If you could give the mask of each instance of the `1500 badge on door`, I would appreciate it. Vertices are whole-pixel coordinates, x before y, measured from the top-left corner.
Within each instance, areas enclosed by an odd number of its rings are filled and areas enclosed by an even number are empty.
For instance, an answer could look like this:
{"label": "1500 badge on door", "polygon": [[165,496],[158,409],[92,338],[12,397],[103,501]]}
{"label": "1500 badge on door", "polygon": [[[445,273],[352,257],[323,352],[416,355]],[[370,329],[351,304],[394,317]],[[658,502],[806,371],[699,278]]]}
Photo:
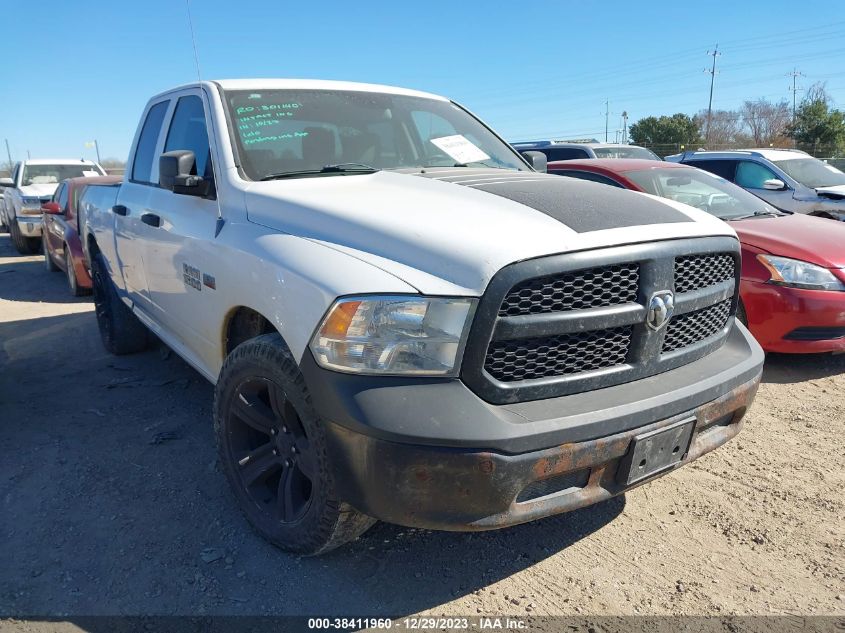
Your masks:
{"label": "1500 badge on door", "polygon": [[186,263],[183,263],[183,280],[186,285],[198,291],[201,291],[203,285],[211,289],[216,289],[216,281],[215,277],[207,273],[203,273],[197,268]]}

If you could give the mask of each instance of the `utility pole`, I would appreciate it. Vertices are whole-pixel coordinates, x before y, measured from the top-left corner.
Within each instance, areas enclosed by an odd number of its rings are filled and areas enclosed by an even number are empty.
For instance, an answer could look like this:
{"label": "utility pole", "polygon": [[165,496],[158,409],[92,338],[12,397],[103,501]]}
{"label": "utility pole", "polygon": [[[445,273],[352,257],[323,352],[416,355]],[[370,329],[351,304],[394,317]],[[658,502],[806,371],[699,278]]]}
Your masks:
{"label": "utility pole", "polygon": [[796,96],[798,91],[803,91],[803,88],[797,87],[797,78],[804,76],[803,73],[799,72],[795,67],[792,73],[788,73],[787,76],[792,76],[792,86],[791,90],[793,94],[792,122],[794,125],[796,114],[796,103],[797,101]]}
{"label": "utility pole", "polygon": [[606,120],[605,131],[605,140],[606,144],[608,141],[609,119],[609,99],[605,101],[606,105],[606,109],[605,116]]}
{"label": "utility pole", "polygon": [[9,164],[9,169],[11,170],[13,166],[13,163],[10,151],[8,139],[4,139],[7,151],[7,153]]}
{"label": "utility pole", "polygon": [[627,111],[623,111],[622,114],[623,123],[622,134],[622,143],[627,145],[628,141],[628,115]]}
{"label": "utility pole", "polygon": [[707,126],[705,136],[705,141],[709,146],[709,137],[712,113],[712,106],[714,83],[716,71],[716,59],[720,54],[718,51],[718,43],[712,51],[708,51],[708,55],[713,57],[712,67],[709,71],[705,69],[705,72],[709,72],[711,75],[710,90],[707,117]]}
{"label": "utility pole", "polygon": [[100,164],[101,162],[99,149],[97,140],[95,138],[94,140],[94,144],[96,152],[97,159],[97,163]]}

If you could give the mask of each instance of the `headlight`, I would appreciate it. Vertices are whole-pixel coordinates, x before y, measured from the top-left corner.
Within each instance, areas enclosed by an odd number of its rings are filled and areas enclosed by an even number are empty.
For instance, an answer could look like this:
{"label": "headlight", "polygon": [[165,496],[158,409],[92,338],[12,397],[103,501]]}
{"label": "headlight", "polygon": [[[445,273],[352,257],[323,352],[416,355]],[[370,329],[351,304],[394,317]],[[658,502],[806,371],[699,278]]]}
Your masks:
{"label": "headlight", "polygon": [[318,363],[323,367],[351,373],[374,374],[453,375],[457,374],[457,365],[465,343],[468,327],[475,303],[471,298],[428,298],[409,296],[373,297],[343,298],[335,302],[312,339],[310,348]]}
{"label": "headlight", "polygon": [[822,290],[845,291],[845,284],[834,276],[828,269],[809,263],[789,258],[761,254],[756,257],[769,271],[771,275],[771,282],[780,285],[798,288]]}
{"label": "headlight", "polygon": [[41,209],[41,202],[39,198],[35,197],[23,197],[21,204],[22,208],[35,209]]}

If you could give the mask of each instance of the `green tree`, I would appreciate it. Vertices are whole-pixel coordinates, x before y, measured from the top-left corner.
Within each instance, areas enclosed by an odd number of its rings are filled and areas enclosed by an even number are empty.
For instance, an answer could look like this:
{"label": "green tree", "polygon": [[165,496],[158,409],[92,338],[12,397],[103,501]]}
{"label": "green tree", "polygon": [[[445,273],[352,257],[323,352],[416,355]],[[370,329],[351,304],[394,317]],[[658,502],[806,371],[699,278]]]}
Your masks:
{"label": "green tree", "polygon": [[832,107],[830,98],[823,84],[816,84],[808,91],[807,96],[802,102],[796,113],[795,120],[787,127],[787,134],[795,140],[798,145],[810,149],[818,147],[828,147],[839,150],[845,148],[845,113]]}
{"label": "green tree", "polygon": [[699,132],[699,126],[689,115],[678,113],[671,116],[649,117],[641,119],[630,127],[630,137],[633,143],[650,147],[659,154],[668,154],[677,151],[681,145],[688,147],[698,147],[703,141]]}

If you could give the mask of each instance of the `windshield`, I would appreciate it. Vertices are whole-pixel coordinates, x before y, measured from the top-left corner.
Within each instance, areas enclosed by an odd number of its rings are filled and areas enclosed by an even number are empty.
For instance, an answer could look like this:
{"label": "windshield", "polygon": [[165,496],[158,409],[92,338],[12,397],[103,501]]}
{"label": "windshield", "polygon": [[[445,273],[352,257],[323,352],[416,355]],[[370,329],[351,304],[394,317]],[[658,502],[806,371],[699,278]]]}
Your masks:
{"label": "windshield", "polygon": [[774,164],[799,183],[811,188],[845,185],[845,174],[833,166],[811,157],[778,161],[774,161]]}
{"label": "windshield", "polygon": [[57,164],[53,165],[43,164],[24,164],[21,182],[21,186],[35,185],[40,184],[57,184],[65,179],[86,176],[99,176],[104,175],[95,165],[89,164]]}
{"label": "windshield", "polygon": [[658,168],[629,172],[625,175],[649,193],[695,207],[708,212],[724,220],[729,220],[756,214],[781,214],[776,209],[759,198],[722,178],[696,168],[683,169],[675,168]]}
{"label": "windshield", "polygon": [[646,148],[635,146],[619,146],[615,147],[594,147],[593,149],[597,158],[626,158],[656,160],[662,160],[656,154]]}
{"label": "windshield", "polygon": [[468,166],[523,170],[528,169],[515,152],[476,119],[451,102],[425,98],[369,92],[319,90],[268,90],[264,91],[226,91],[225,98],[243,171],[249,179],[257,180],[272,174],[320,169],[328,165],[355,163],[381,169]]}

